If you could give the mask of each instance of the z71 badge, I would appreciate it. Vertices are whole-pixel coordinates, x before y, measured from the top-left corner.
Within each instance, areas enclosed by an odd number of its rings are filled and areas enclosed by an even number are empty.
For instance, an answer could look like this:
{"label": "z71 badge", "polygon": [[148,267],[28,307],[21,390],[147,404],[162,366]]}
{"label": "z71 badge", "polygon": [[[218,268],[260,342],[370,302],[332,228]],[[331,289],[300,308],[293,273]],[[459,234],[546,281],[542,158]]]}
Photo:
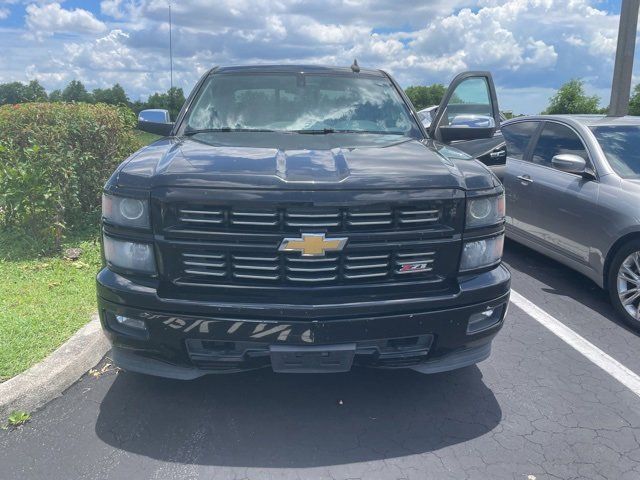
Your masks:
{"label": "z71 badge", "polygon": [[431,265],[430,267],[430,262],[409,262],[407,263],[400,263],[397,273],[404,274],[411,273],[415,273],[426,272],[432,270]]}

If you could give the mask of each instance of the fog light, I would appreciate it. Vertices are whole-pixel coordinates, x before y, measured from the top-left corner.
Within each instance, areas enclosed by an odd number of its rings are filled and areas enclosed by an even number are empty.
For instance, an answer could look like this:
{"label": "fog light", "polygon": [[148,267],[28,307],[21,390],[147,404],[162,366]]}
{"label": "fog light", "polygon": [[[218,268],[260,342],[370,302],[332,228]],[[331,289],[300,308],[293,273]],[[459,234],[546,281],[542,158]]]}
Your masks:
{"label": "fog light", "polygon": [[146,330],[146,323],[142,320],[119,315],[116,315],[115,318],[118,323],[122,325],[133,329],[140,330]]}
{"label": "fog light", "polygon": [[496,325],[501,319],[502,313],[504,306],[500,306],[495,308],[488,308],[482,312],[473,314],[469,317],[467,330],[467,334],[477,333]]}

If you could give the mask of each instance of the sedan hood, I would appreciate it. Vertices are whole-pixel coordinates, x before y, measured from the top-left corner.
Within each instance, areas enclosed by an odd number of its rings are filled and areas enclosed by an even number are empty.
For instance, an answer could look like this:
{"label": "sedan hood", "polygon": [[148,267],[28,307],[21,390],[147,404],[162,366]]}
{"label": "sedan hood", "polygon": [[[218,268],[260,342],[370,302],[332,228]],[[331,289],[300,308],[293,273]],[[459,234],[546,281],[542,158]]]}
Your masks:
{"label": "sedan hood", "polygon": [[492,188],[495,184],[493,177],[483,166],[451,148],[438,148],[430,142],[394,135],[350,134],[305,134],[238,132],[220,132],[176,139],[164,139],[144,148],[123,164],[115,176],[118,186],[140,188],[170,186],[223,188],[298,189],[343,189]]}

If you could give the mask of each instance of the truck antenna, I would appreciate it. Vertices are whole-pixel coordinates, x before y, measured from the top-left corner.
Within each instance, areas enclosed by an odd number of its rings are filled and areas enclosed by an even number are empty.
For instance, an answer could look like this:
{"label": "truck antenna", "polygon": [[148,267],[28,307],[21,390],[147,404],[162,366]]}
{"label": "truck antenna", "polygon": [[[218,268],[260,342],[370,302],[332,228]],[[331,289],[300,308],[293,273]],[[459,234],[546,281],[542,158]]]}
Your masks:
{"label": "truck antenna", "polygon": [[358,64],[357,59],[354,59],[354,61],[350,68],[351,68],[352,72],[357,73],[361,72],[360,71],[360,68]]}

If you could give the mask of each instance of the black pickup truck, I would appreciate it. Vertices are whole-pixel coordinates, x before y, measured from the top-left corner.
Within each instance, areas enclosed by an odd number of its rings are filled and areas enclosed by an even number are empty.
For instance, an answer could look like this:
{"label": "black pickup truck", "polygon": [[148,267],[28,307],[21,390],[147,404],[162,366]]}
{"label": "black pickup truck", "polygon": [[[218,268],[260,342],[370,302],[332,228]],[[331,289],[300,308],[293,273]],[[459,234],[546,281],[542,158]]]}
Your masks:
{"label": "black pickup truck", "polygon": [[399,85],[384,71],[360,69],[355,62],[351,68],[290,65],[213,68],[200,79],[174,123],[168,123],[165,111],[142,111],[139,128],[165,136],[124,161],[104,186],[102,230],[104,266],[96,278],[101,322],[113,345],[113,361],[127,370],[180,379],[266,367],[278,372],[342,372],[355,365],[388,368],[411,368],[424,373],[447,371],[476,363],[490,356],[492,339],[501,328],[509,301],[510,273],[501,263],[504,232],[504,191],[499,181],[484,165],[447,144],[457,140],[491,138],[499,122],[495,88],[488,72],[467,72],[455,78],[427,132]]}

